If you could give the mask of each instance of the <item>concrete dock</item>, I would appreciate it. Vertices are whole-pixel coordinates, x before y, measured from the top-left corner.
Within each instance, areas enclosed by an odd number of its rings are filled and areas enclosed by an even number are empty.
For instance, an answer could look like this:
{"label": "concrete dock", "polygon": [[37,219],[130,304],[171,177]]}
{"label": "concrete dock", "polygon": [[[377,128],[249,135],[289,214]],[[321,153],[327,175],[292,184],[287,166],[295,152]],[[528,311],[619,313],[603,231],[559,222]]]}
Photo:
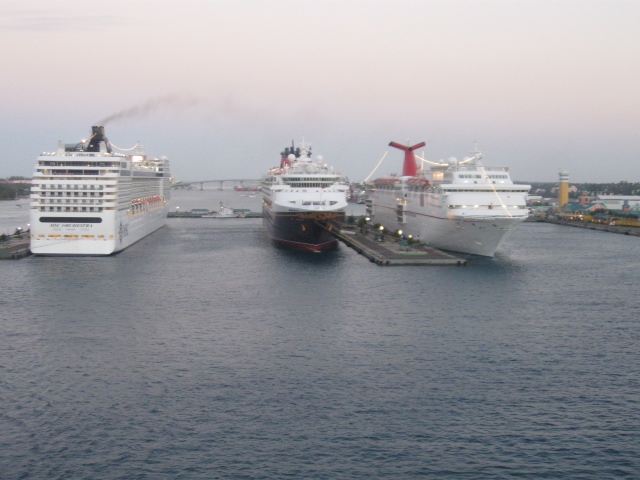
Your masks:
{"label": "concrete dock", "polygon": [[467,260],[420,243],[408,244],[388,235],[384,236],[366,231],[351,225],[331,224],[331,233],[347,245],[379,266],[465,266]]}
{"label": "concrete dock", "polygon": [[[172,211],[168,212],[167,217],[170,218],[203,218],[203,215],[214,213],[216,213],[212,211],[205,210],[203,211],[192,211],[180,212]],[[262,218],[262,212],[243,211],[238,218]],[[212,218],[211,216],[207,218]]]}
{"label": "concrete dock", "polygon": [[27,237],[26,239],[13,239],[1,245],[0,246],[0,260],[14,259],[18,259],[23,258],[31,254],[30,249],[30,241]]}
{"label": "concrete dock", "polygon": [[[332,234],[341,241],[374,263],[380,266],[463,266],[467,264],[465,259],[419,243],[408,244],[390,235],[382,235],[365,230],[353,225],[332,223],[329,227]],[[0,246],[0,260],[9,259],[19,259],[30,255],[30,240],[26,238],[14,238]]]}
{"label": "concrete dock", "polygon": [[547,223],[554,223],[554,224],[601,231],[605,232],[636,236],[640,236],[640,228],[618,225],[613,225],[575,220],[557,219],[549,218],[540,221]]}

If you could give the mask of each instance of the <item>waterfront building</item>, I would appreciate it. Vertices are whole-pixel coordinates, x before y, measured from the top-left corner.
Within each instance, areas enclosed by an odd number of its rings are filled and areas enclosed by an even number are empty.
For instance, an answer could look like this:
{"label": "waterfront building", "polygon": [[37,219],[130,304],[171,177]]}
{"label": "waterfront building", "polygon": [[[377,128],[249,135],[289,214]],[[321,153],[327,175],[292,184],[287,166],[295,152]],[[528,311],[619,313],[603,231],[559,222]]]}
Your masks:
{"label": "waterfront building", "polygon": [[596,201],[605,205],[608,210],[617,210],[630,213],[640,213],[640,196],[636,195],[616,195],[598,194],[595,201]]}

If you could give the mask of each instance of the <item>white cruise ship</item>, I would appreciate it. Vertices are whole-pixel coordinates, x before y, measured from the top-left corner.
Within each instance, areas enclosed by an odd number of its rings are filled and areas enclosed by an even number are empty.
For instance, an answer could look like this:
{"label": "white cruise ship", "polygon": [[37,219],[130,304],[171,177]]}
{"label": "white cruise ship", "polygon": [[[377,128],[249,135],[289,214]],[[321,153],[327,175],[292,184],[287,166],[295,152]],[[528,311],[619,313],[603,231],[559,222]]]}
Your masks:
{"label": "white cruise ship", "polygon": [[126,155],[113,152],[113,148],[105,136],[103,126],[93,126],[91,137],[76,144],[59,143],[57,152],[43,153],[38,157],[32,182],[30,210],[30,249],[34,255],[109,255],[120,251],[162,227],[166,221],[171,184],[169,161],[165,158],[148,159],[140,145],[135,146],[132,154]]}
{"label": "white cruise ship", "polygon": [[337,239],[330,233],[332,228],[328,221],[332,220],[343,221],[347,204],[348,185],[344,176],[325,163],[320,155],[314,162],[311,158],[311,147],[303,141],[297,148],[287,147],[281,154],[280,165],[269,170],[262,180],[263,206],[263,223],[274,241],[303,250],[320,251],[337,246]]}
{"label": "white cruise ship", "polygon": [[405,146],[392,141],[389,145],[405,151],[403,175],[376,179],[368,192],[367,213],[372,222],[378,223],[390,230],[401,230],[403,234],[412,236],[427,245],[450,251],[492,257],[508,234],[529,215],[526,200],[531,185],[513,184],[507,167],[482,165],[482,153],[477,152],[461,161],[452,158],[447,162],[430,162],[430,170],[418,169],[415,156],[415,150],[424,146],[424,142],[413,146]]}

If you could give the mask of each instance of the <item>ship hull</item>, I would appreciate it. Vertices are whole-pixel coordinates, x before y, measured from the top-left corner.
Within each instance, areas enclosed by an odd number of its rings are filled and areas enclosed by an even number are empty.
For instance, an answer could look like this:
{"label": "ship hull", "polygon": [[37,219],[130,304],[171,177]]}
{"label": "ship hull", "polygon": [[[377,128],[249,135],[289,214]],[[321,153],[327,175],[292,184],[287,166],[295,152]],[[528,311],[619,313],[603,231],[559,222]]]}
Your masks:
{"label": "ship hull", "polygon": [[63,217],[51,217],[32,210],[31,219],[31,242],[30,249],[33,255],[52,256],[105,256],[117,253],[125,249],[161,228],[165,225],[168,209],[167,204],[143,213],[132,216],[123,211],[116,215],[112,214],[106,214],[89,217],[74,215],[67,215]]}
{"label": "ship hull", "polygon": [[[372,221],[380,224],[390,230],[402,230],[403,234],[410,235],[427,245],[444,250],[460,253],[493,257],[500,246],[508,237],[514,228],[524,221],[526,214],[508,215],[510,214],[492,215],[490,210],[466,215],[453,215],[437,207],[409,208],[403,211],[400,220],[398,216],[398,209],[396,204],[384,204],[374,197],[372,204]],[[436,204],[443,202],[432,202]]]}
{"label": "ship hull", "polygon": [[272,240],[280,244],[299,249],[317,252],[335,248],[338,242],[331,232],[333,227],[328,220],[344,221],[344,212],[311,213],[301,212],[296,213],[280,212],[274,212],[264,205],[263,210],[263,223]]}
{"label": "ship hull", "polygon": [[454,219],[431,217],[424,217],[416,221],[416,225],[408,227],[406,231],[417,230],[416,234],[422,242],[440,249],[462,253],[489,257],[493,257],[501,245],[508,237],[512,230],[525,219],[517,218]]}

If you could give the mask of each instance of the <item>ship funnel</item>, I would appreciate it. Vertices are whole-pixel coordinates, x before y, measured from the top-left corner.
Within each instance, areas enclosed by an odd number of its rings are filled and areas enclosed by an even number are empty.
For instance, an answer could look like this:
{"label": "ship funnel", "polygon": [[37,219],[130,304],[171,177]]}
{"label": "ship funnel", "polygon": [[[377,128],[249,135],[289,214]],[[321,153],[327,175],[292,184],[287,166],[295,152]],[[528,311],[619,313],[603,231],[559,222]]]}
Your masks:
{"label": "ship funnel", "polygon": [[[294,142],[292,139],[292,143],[291,147],[285,147],[284,151],[282,152],[281,153],[281,161],[280,168],[289,167],[293,164],[292,163],[296,156],[294,152],[295,152]],[[293,154],[293,158],[289,157]]]}
{"label": "ship funnel", "polygon": [[86,151],[91,152],[100,152],[100,143],[103,142],[105,143],[107,153],[111,153],[111,146],[108,140],[105,135],[105,131],[104,126],[92,126],[92,136],[89,141],[89,145],[87,146]]}
{"label": "ship funnel", "polygon": [[416,176],[418,171],[417,163],[415,157],[414,150],[422,147],[426,145],[425,141],[412,146],[407,146],[399,144],[395,142],[390,142],[389,145],[404,151],[405,155],[403,169],[403,176]]}

